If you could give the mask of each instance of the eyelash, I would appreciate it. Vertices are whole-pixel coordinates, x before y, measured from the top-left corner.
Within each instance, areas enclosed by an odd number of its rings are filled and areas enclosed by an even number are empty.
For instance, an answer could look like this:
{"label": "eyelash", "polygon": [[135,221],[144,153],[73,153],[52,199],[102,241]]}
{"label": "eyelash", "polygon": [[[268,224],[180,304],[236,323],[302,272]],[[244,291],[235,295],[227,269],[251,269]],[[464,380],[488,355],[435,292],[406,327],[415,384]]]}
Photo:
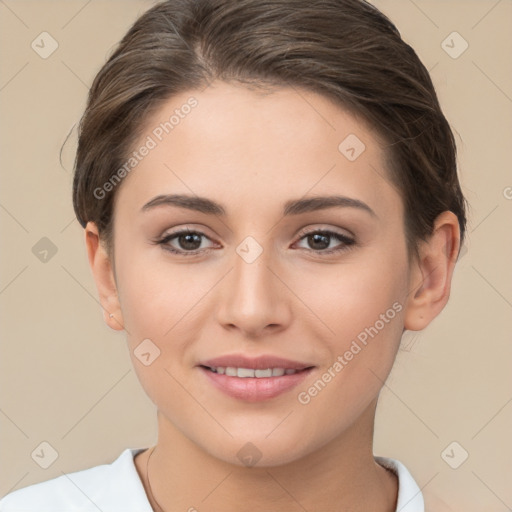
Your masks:
{"label": "eyelash", "polygon": [[[355,240],[345,235],[329,230],[310,230],[312,231],[302,232],[299,235],[299,241],[309,236],[316,234],[320,234],[327,235],[343,243],[342,245],[336,248],[327,250],[304,249],[307,251],[322,255],[331,255],[335,253],[340,253],[352,249],[356,242]],[[194,234],[202,236],[209,239],[203,232],[186,229],[166,235],[155,241],[156,244],[164,246],[164,249],[174,254],[185,256],[193,256],[202,253],[208,253],[212,250],[211,248],[192,251],[185,251],[174,249],[167,244],[173,239],[186,234]]]}

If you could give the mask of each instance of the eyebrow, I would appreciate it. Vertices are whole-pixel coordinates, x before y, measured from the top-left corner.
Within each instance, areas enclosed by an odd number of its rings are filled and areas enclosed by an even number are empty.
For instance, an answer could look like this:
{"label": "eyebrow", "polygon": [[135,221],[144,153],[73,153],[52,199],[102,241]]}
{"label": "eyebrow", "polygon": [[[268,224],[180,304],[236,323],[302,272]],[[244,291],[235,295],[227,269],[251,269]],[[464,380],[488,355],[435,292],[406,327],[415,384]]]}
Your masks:
{"label": "eyebrow", "polygon": [[[309,212],[317,211],[335,207],[342,208],[354,208],[359,209],[368,213],[373,217],[378,218],[375,212],[365,203],[357,199],[338,195],[333,195],[329,196],[317,196],[287,201],[284,205],[283,210],[283,216],[297,215]],[[159,195],[153,198],[142,207],[141,211],[145,212],[159,206],[174,206],[212,215],[226,216],[226,209],[220,204],[210,199],[203,197],[178,194],[172,194],[170,195]]]}

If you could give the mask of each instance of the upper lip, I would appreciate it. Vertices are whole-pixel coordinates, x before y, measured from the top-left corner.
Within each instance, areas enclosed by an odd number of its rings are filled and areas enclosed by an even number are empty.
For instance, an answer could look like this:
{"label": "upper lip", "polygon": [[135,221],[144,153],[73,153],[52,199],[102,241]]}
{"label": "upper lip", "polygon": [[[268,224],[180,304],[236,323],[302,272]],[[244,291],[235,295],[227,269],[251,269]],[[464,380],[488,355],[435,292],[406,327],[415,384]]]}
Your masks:
{"label": "upper lip", "polygon": [[230,355],[226,355],[199,362],[199,366],[216,367],[229,367],[255,369],[259,369],[278,368],[302,370],[314,366],[311,364],[287,359],[271,355],[261,355],[257,357],[248,357],[242,354],[234,354]]}

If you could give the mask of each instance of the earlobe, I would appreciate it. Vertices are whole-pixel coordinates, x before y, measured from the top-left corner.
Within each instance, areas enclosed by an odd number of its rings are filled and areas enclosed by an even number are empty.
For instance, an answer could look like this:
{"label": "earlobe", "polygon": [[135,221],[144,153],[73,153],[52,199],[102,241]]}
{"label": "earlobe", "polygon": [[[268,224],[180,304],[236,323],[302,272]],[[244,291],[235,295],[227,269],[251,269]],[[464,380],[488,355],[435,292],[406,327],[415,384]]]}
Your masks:
{"label": "earlobe", "polygon": [[95,281],[99,296],[99,300],[102,308],[105,322],[108,326],[115,330],[124,330],[124,324],[114,275],[110,258],[104,246],[101,242],[98,229],[94,222],[88,222],[85,228],[85,240],[89,264]]}
{"label": "earlobe", "polygon": [[449,298],[451,286],[451,281],[458,253],[460,240],[460,232],[458,220],[455,214],[450,211],[444,211],[436,219],[433,231],[428,241],[422,242],[419,249],[419,259],[415,261],[410,271],[409,288],[404,317],[404,329],[416,331],[424,329],[444,308]]}

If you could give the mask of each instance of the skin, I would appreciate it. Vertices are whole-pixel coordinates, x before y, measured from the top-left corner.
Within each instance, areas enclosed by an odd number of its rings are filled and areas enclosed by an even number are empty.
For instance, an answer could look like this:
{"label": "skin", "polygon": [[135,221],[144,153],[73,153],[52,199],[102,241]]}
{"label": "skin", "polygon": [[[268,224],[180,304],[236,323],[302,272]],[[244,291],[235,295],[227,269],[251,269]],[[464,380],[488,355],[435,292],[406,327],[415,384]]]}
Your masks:
{"label": "skin", "polygon": [[[404,329],[423,330],[447,304],[459,243],[459,227],[455,214],[444,211],[436,220],[432,237],[420,247],[420,260],[408,262],[405,237],[403,199],[386,177],[382,143],[370,127],[318,94],[287,87],[264,93],[239,85],[215,82],[203,91],[191,91],[172,97],[146,123],[141,140],[193,95],[199,103],[125,178],[117,191],[114,213],[114,252],[109,256],[94,223],[88,222],[85,232],[88,257],[108,326],[117,330],[125,329],[132,362],[143,387],[158,409],[158,441],[149,466],[151,490],[162,510],[241,511],[395,511],[397,494],[397,478],[374,461],[372,450],[375,409],[380,391],[392,367]],[[229,397],[212,386],[196,365],[202,360],[237,352],[253,355],[270,354],[310,363],[315,369],[299,387],[264,402],[253,403]],[[307,405],[299,403],[297,393],[308,389],[348,348],[357,335],[376,322],[397,301],[403,308]],[[282,217],[284,201],[331,193],[356,198],[370,206],[376,216],[354,207],[334,208]],[[201,195],[221,203],[228,213],[223,217],[165,205],[141,213],[142,206],[159,194]],[[185,227],[202,232],[200,250],[213,249],[195,256],[176,256],[152,241]],[[355,238],[356,243],[342,251],[322,256],[323,249],[299,233],[305,227],[310,233],[327,229]],[[355,161],[349,161],[337,147],[350,134],[356,134],[367,148]],[[133,351],[147,337],[160,349],[160,355],[147,367],[136,358]],[[250,264],[236,253],[237,246],[249,235],[264,249],[261,255]],[[236,454],[247,442],[255,444],[262,456],[254,467],[245,467]],[[147,450],[135,458],[136,467],[147,491]],[[177,237],[167,244],[184,252],[193,250]],[[328,249],[344,245],[331,236]],[[155,511],[159,506],[149,497]]]}

